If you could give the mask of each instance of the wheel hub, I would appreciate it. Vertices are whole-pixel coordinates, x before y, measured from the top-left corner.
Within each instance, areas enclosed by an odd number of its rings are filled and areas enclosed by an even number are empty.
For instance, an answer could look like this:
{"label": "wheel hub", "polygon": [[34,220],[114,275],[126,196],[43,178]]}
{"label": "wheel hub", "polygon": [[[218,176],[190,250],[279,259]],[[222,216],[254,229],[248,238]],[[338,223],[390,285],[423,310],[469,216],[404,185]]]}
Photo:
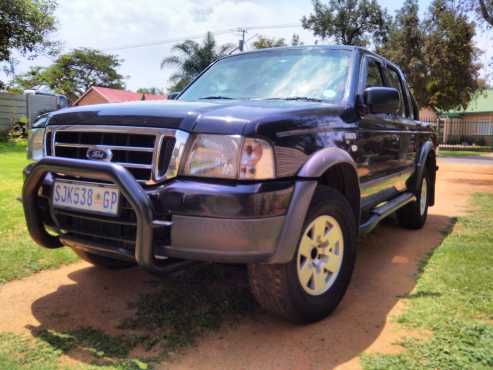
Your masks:
{"label": "wheel hub", "polygon": [[299,282],[303,288],[308,294],[316,296],[325,293],[333,284],[339,273],[342,263],[344,248],[344,243],[342,230],[338,222],[334,217],[326,215],[322,215],[313,220],[304,231],[298,250],[297,259],[297,270]]}

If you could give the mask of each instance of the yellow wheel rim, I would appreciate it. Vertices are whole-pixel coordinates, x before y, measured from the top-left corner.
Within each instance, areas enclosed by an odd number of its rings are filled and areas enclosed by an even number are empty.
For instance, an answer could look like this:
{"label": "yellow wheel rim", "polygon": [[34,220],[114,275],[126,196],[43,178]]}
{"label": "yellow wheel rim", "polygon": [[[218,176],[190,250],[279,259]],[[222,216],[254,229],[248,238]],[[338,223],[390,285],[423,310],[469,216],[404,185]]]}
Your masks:
{"label": "yellow wheel rim", "polygon": [[420,215],[423,216],[426,210],[427,204],[427,195],[428,191],[427,186],[427,181],[426,177],[424,177],[422,183],[421,193],[420,198],[420,208],[419,206],[420,211]]}
{"label": "yellow wheel rim", "polygon": [[334,217],[326,215],[322,215],[313,220],[306,228],[303,233],[298,250],[297,257],[297,273],[300,284],[307,293],[314,296],[320,295],[328,291],[335,281],[340,271],[342,263],[344,250],[344,239],[341,227]]}

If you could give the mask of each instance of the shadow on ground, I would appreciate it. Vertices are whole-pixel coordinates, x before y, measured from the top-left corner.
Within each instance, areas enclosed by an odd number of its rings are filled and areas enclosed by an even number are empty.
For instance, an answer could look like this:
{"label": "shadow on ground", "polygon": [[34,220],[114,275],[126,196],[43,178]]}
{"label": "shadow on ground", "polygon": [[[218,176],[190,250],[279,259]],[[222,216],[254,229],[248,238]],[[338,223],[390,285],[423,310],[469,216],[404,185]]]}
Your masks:
{"label": "shadow on ground", "polygon": [[254,312],[255,304],[248,288],[245,266],[201,264],[165,277],[155,277],[137,269],[122,271],[107,271],[94,267],[85,268],[68,274],[74,284],[60,286],[56,291],[37,300],[32,305],[33,315],[41,325],[27,327],[33,335],[78,361],[107,365],[132,357],[147,359],[163,358],[183,347],[191,344],[202,334],[218,328],[225,322],[231,322],[236,316]]}
{"label": "shadow on ground", "polygon": [[[137,269],[121,271],[106,271],[91,267],[79,270],[68,275],[74,284],[60,286],[56,291],[38,299],[32,305],[32,312],[40,325],[29,328],[34,335],[49,342],[77,361],[94,362],[94,356],[80,351],[77,347],[91,347],[91,353],[109,351],[108,356],[119,358],[137,356],[142,358],[173,354],[178,351],[183,354],[197,351],[196,355],[180,357],[165,366],[185,368],[211,368],[210,363],[217,368],[238,368],[237,355],[241,351],[242,365],[253,368],[292,368],[297,366],[330,369],[353,358],[369,347],[384,327],[390,311],[399,299],[410,294],[415,284],[416,264],[444,239],[453,219],[439,215],[430,215],[426,227],[420,231],[404,230],[391,221],[383,224],[372,233],[359,240],[359,254],[354,276],[345,298],[333,315],[319,323],[306,326],[295,326],[264,313],[255,306],[248,290],[245,268],[237,266],[202,265],[167,278],[157,278]],[[199,348],[186,349],[199,336],[203,336]],[[114,353],[108,349],[108,342],[120,349]],[[65,347],[64,335],[71,344]]]}

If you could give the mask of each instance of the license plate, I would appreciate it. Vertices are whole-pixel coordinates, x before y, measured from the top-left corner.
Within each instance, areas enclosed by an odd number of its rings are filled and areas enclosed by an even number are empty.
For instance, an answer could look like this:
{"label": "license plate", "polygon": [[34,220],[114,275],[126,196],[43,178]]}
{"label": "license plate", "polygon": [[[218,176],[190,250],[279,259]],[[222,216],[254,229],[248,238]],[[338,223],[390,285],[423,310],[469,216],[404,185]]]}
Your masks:
{"label": "license plate", "polygon": [[110,215],[117,215],[120,195],[118,188],[110,185],[98,185],[91,183],[64,181],[57,180],[54,184],[52,200],[53,207],[78,210],[95,213]]}

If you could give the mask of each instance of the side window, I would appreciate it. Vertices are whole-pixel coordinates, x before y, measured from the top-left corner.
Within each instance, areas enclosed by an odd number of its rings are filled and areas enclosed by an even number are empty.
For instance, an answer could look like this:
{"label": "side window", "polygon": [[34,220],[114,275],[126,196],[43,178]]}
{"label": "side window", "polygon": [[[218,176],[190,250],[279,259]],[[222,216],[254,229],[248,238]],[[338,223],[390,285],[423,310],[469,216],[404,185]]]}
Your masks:
{"label": "side window", "polygon": [[386,75],[389,86],[394,88],[398,90],[399,91],[400,105],[399,110],[396,114],[403,117],[407,117],[405,106],[405,92],[402,85],[402,82],[397,71],[394,69],[390,67],[389,66],[386,70]]}
{"label": "side window", "polygon": [[380,63],[373,59],[369,58],[368,60],[367,58],[367,75],[365,88],[370,87],[380,86],[384,86],[384,84],[381,72]]}

